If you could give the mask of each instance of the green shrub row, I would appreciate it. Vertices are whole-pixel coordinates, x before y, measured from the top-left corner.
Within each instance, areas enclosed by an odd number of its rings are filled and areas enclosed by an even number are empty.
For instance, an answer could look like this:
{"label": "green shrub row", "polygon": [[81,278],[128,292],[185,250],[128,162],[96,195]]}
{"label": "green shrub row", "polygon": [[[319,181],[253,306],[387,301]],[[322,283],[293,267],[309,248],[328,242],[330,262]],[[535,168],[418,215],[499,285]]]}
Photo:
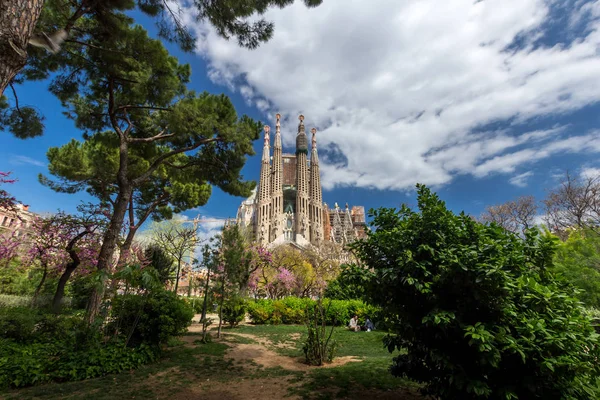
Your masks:
{"label": "green shrub row", "polygon": [[[314,306],[317,301],[307,298],[287,297],[280,300],[260,299],[262,300],[249,301],[247,305],[249,316],[252,322],[256,324],[303,324],[305,321],[305,310],[310,306]],[[377,325],[379,317],[379,311],[377,308],[367,304],[360,300],[333,300],[325,299],[323,303],[326,313],[326,323],[329,325],[347,325],[351,317],[356,314],[361,324],[365,322],[366,316],[372,319]]]}

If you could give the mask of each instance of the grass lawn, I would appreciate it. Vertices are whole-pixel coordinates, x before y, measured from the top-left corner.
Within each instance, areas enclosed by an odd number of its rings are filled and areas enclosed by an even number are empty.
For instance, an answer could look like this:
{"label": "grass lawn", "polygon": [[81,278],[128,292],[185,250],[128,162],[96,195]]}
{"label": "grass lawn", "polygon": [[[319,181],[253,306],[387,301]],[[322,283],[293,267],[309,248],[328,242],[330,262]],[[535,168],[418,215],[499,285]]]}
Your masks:
{"label": "grass lawn", "polygon": [[[340,365],[333,367],[309,367],[301,362],[303,356],[302,347],[306,335],[304,326],[243,326],[233,329],[224,329],[224,338],[204,345],[199,340],[198,326],[194,325],[186,336],[172,342],[159,361],[130,372],[77,382],[48,384],[0,393],[0,398],[7,399],[141,399],[242,399],[246,400],[257,399],[301,398],[306,399],[350,398],[391,399],[420,399],[415,393],[416,385],[412,382],[392,377],[388,370],[392,356],[382,345],[383,332],[352,332],[337,327],[333,337],[339,344],[337,355]],[[340,363],[351,356],[354,362]]]}

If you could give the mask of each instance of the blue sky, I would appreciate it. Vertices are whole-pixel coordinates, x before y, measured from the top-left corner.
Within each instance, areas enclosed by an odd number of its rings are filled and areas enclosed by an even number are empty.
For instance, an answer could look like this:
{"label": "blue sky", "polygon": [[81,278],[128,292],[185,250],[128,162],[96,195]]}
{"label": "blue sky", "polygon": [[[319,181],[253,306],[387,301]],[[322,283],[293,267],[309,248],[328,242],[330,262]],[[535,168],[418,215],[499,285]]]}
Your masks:
{"label": "blue sky", "polygon": [[[270,10],[265,17],[275,22],[275,37],[257,50],[249,51],[217,37],[211,27],[195,21],[188,3],[181,1],[185,23],[200,36],[196,53],[185,54],[173,45],[167,45],[172,54],[193,67],[191,89],[230,95],[237,110],[273,126],[276,112],[284,115],[282,127],[284,146],[292,152],[298,114],[303,113],[308,129],[317,126],[325,202],[376,207],[415,203],[413,184],[420,182],[432,186],[453,210],[479,215],[484,207],[531,194],[540,200],[566,170],[578,173],[599,168],[600,138],[600,1],[519,0],[454,0],[442,5],[438,0],[391,1],[327,0],[318,9],[307,9],[299,2],[283,10]],[[79,202],[88,199],[85,194],[71,195],[55,193],[37,183],[37,173],[47,173],[45,152],[82,135],[62,114],[60,103],[47,92],[47,82],[33,82],[17,88],[21,104],[36,105],[46,117],[46,135],[24,141],[12,138],[8,133],[0,133],[0,171],[10,170],[19,181],[7,189],[36,212],[73,211]],[[234,216],[241,200],[216,190],[207,205],[184,214],[223,218]],[[243,172],[248,179],[258,179],[262,141],[255,143],[257,155],[249,160]],[[153,22],[136,14],[136,19],[153,33]]]}

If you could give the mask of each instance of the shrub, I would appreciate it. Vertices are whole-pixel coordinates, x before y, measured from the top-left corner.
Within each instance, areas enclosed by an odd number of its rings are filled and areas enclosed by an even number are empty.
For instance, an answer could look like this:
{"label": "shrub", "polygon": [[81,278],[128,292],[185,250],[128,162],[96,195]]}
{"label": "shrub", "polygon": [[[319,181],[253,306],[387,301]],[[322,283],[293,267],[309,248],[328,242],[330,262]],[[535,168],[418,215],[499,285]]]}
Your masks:
{"label": "shrub", "polygon": [[305,311],[307,331],[308,335],[305,343],[303,349],[306,359],[307,364],[319,366],[326,362],[330,362],[333,360],[337,346],[336,340],[331,340],[334,328],[332,325],[328,334],[326,324],[327,320],[326,315],[328,310],[331,306],[332,302],[328,303],[327,309],[325,309],[321,301],[318,301],[313,304],[308,305]]}
{"label": "shrub", "polygon": [[95,325],[90,326],[78,315],[65,315],[45,314],[40,310],[28,308],[0,309],[0,387],[20,387],[50,381],[78,380],[131,369],[155,359],[158,354],[158,347],[144,344],[134,348],[124,346],[124,339],[120,338],[106,342],[102,331]]}
{"label": "shrub", "polygon": [[223,303],[222,314],[223,320],[227,323],[232,327],[236,326],[243,321],[246,315],[247,308],[246,303],[242,298],[238,297],[234,297],[229,299]]}
{"label": "shrub", "polygon": [[189,296],[191,297],[183,297],[182,299],[194,310],[195,314],[201,314],[202,312],[203,305],[204,299],[203,297]]}
{"label": "shrub", "polygon": [[381,209],[372,212],[375,230],[369,232],[366,240],[357,242],[352,246],[360,259],[374,271],[368,286],[368,295],[375,304],[379,304],[393,323],[393,331],[398,335],[386,337],[388,350],[405,349],[406,353],[394,357],[391,372],[424,383],[424,392],[445,399],[585,399],[600,398],[595,380],[600,372],[599,362],[600,350],[598,337],[577,300],[557,284],[548,269],[551,265],[556,239],[548,235],[540,237],[536,230],[528,231],[524,240],[496,225],[481,225],[464,214],[458,216],[447,210],[444,203],[423,186],[418,185],[418,213],[404,206],[401,210]]}
{"label": "shrub", "polygon": [[0,387],[21,387],[39,383],[54,381],[81,380],[132,369],[156,359],[158,353],[156,348],[143,344],[136,348],[127,347],[118,341],[105,344],[100,340],[95,341],[95,346],[89,346],[84,349],[74,350],[69,341],[62,341],[56,337],[54,341],[43,343],[32,343],[26,344],[0,338]]}
{"label": "shrub", "polygon": [[29,342],[33,340],[35,327],[40,319],[39,311],[26,307],[2,307],[0,310],[0,337],[21,342]]}
{"label": "shrub", "polygon": [[[317,302],[308,298],[287,297],[281,300],[270,300],[264,299],[248,302],[248,313],[252,322],[256,324],[300,324],[304,323],[306,318],[305,311],[308,307],[314,306]],[[326,310],[326,323],[329,325],[343,325],[347,324],[350,318],[355,314],[359,317],[359,321],[364,321],[368,315],[373,321],[378,321],[379,315],[379,311],[377,308],[367,304],[360,300],[333,300],[325,299],[324,303]]]}
{"label": "shrub", "polygon": [[118,331],[127,341],[128,345],[134,347],[142,343],[146,343],[150,345],[158,345],[166,342],[170,337],[182,335],[191,323],[195,311],[173,292],[161,290],[151,292],[147,295],[128,295],[116,296],[113,302],[113,320],[109,325],[109,332]]}

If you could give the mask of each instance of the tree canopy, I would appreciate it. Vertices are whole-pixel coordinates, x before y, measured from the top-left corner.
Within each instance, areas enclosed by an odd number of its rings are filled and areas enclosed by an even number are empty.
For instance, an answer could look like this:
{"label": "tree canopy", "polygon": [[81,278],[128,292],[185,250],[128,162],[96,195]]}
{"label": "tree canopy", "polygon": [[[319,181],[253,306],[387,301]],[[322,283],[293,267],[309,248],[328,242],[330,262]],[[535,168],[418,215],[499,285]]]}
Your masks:
{"label": "tree canopy", "polygon": [[[235,38],[240,46],[253,49],[272,38],[275,24],[262,18],[253,18],[262,15],[271,7],[283,8],[292,4],[295,0],[269,0],[257,2],[250,0],[220,1],[199,0],[190,5],[190,9],[183,10],[178,3],[159,0],[116,0],[104,1],[80,0],[73,1],[61,0],[31,0],[15,2],[0,0],[0,10],[6,10],[0,18],[0,111],[0,129],[9,131],[19,138],[29,138],[41,135],[44,129],[43,116],[35,106],[19,104],[15,85],[25,81],[46,79],[51,75],[55,77],[50,88],[62,100],[74,93],[78,83],[73,82],[73,72],[84,63],[92,61],[84,54],[90,49],[111,54],[115,60],[120,56],[118,50],[97,44],[99,40],[106,42],[120,39],[132,21],[127,15],[134,9],[154,19],[161,39],[177,43],[183,51],[192,51],[195,47],[196,39],[193,28],[184,23],[183,13],[194,12],[195,23],[207,23],[214,27],[218,35],[226,39]],[[38,39],[44,47],[29,46],[34,38],[49,38],[59,37],[51,47]],[[15,102],[11,105],[3,93],[9,85]],[[317,7],[323,0],[302,0],[307,7]],[[57,91],[55,85],[58,81],[62,83]]]}
{"label": "tree canopy", "polygon": [[[209,199],[211,184],[230,194],[248,196],[256,183],[244,180],[240,173],[248,155],[254,154],[252,142],[257,139],[261,124],[246,116],[239,117],[229,99],[223,95],[199,94],[186,90],[190,72],[189,65],[180,65],[175,57],[170,56],[159,40],[149,39],[145,30],[123,17],[120,37],[109,40],[94,37],[90,39],[95,45],[86,47],[80,65],[71,66],[71,80],[54,79],[53,87],[59,95],[64,94],[63,101],[69,116],[84,133],[82,142],[75,140],[59,148],[52,148],[48,150],[49,169],[58,181],[41,176],[40,181],[57,191],[72,192],[85,189],[104,203],[112,205],[112,216],[103,239],[98,261],[98,269],[103,270],[109,266],[120,236],[125,216],[129,209],[131,231],[139,228],[139,222],[150,215],[158,219],[169,217],[172,212],[202,205]],[[136,209],[138,221],[133,220]]]}
{"label": "tree canopy", "polygon": [[406,376],[423,384],[426,393],[446,399],[534,399],[557,398],[583,399],[598,398],[596,379],[600,371],[597,361],[600,354],[598,337],[578,300],[560,286],[550,272],[557,239],[549,235],[539,235],[536,229],[527,231],[524,240],[496,225],[482,225],[463,213],[456,215],[447,209],[444,203],[425,186],[417,185],[419,212],[407,208],[371,210],[375,230],[368,232],[368,238],[353,245],[358,257],[374,271],[367,295],[374,305],[381,306],[395,336],[388,337],[386,341],[389,351],[405,349],[405,353],[394,356],[391,371],[395,376]]}

